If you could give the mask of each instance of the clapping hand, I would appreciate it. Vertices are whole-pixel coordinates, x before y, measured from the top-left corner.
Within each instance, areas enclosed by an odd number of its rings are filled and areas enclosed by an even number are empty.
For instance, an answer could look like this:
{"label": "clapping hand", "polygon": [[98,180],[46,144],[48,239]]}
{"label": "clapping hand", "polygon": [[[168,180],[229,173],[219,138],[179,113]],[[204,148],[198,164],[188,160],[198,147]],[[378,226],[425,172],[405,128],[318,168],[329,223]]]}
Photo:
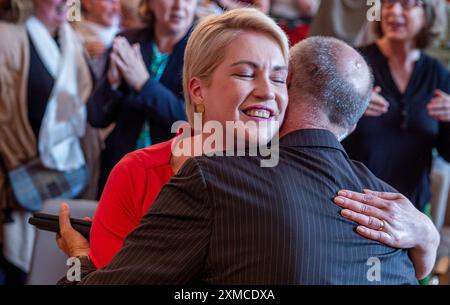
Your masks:
{"label": "clapping hand", "polygon": [[365,113],[363,114],[366,116],[373,117],[377,117],[382,115],[388,112],[389,106],[389,102],[380,94],[382,89],[378,86],[374,88],[372,95],[371,101]]}
{"label": "clapping hand", "polygon": [[[120,73],[121,77],[126,81],[128,85],[136,91],[140,92],[142,88],[149,78],[149,73],[142,56],[139,44],[131,46],[127,40],[123,37],[117,37],[113,43],[113,50],[111,56],[110,55],[111,63],[110,68],[110,72],[116,72],[111,70],[111,69],[116,68]],[[112,77],[113,81],[114,77]]]}
{"label": "clapping hand", "polygon": [[428,112],[430,116],[437,120],[441,122],[450,122],[450,96],[439,89],[435,91],[435,95],[431,101],[427,106]]}

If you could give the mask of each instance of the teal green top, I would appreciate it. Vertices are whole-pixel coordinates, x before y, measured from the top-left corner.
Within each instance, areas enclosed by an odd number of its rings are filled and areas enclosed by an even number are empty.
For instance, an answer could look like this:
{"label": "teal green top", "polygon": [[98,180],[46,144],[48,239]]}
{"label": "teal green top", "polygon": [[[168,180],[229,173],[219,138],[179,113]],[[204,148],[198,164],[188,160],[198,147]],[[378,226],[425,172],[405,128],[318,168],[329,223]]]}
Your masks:
{"label": "teal green top", "polygon": [[[153,42],[152,47],[153,54],[149,73],[152,80],[159,82],[163,74],[169,60],[170,54],[165,54],[160,52],[155,42],[154,44]],[[150,128],[148,120],[146,120],[140,133],[138,139],[136,146],[136,149],[139,149],[151,146],[152,145],[151,141],[151,137]]]}

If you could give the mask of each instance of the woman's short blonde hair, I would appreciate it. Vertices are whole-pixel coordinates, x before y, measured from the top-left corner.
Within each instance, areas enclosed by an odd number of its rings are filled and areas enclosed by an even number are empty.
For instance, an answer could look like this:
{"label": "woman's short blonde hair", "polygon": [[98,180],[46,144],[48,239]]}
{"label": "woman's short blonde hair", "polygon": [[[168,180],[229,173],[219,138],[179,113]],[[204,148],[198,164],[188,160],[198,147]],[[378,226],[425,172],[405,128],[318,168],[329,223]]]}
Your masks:
{"label": "woman's short blonde hair", "polygon": [[[423,50],[431,46],[436,39],[443,37],[447,26],[447,11],[446,9],[447,1],[441,0],[422,0],[425,17],[425,24],[423,28],[416,37],[415,40],[416,47]],[[375,22],[374,26],[375,34],[379,37],[383,37],[384,34],[381,26],[381,22]]]}
{"label": "woman's short blonde hair", "polygon": [[289,59],[289,45],[287,36],[279,26],[268,16],[256,9],[250,8],[243,8],[231,10],[219,16],[211,16],[207,17],[200,22],[190,36],[186,48],[184,58],[183,81],[183,87],[187,114],[189,119],[193,119],[193,106],[190,97],[188,84],[193,77],[197,77],[206,82],[207,86],[214,71],[224,61],[226,47],[235,39],[244,33],[253,32],[264,34],[275,40],[279,46],[287,64]]}

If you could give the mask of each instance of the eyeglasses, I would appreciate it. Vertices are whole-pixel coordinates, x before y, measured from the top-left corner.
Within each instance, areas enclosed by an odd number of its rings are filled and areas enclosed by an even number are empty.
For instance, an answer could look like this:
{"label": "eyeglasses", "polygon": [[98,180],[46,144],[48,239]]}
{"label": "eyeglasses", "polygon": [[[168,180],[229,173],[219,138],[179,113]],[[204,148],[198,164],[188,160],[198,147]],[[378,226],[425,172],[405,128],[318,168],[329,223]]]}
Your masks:
{"label": "eyeglasses", "polygon": [[400,3],[403,9],[408,10],[409,10],[416,7],[422,7],[424,4],[423,0],[382,0],[382,5],[383,5],[388,8],[389,8],[393,7],[396,3]]}

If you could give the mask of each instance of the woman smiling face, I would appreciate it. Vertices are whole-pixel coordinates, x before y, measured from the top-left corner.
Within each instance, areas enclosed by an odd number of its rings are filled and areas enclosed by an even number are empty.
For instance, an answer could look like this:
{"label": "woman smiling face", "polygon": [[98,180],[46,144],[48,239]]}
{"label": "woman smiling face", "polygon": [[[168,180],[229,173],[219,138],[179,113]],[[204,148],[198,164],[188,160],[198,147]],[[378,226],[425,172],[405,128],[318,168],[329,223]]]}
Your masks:
{"label": "woman smiling face", "polygon": [[245,140],[256,144],[259,135],[259,144],[265,144],[270,141],[283,121],[288,101],[287,87],[286,82],[288,74],[287,62],[279,45],[274,39],[265,34],[254,32],[245,32],[240,34],[226,47],[222,61],[213,72],[209,80],[205,82],[195,77],[191,82],[191,92],[194,102],[204,104],[205,110],[202,121],[216,121],[225,129],[227,122],[237,122],[250,123],[245,131]]}
{"label": "woman smiling face", "polygon": [[426,23],[424,10],[420,1],[413,0],[409,0],[410,7],[404,7],[398,2],[393,2],[393,4],[383,4],[382,9],[381,26],[384,37],[390,40],[401,42],[412,42],[422,30],[425,26]]}

